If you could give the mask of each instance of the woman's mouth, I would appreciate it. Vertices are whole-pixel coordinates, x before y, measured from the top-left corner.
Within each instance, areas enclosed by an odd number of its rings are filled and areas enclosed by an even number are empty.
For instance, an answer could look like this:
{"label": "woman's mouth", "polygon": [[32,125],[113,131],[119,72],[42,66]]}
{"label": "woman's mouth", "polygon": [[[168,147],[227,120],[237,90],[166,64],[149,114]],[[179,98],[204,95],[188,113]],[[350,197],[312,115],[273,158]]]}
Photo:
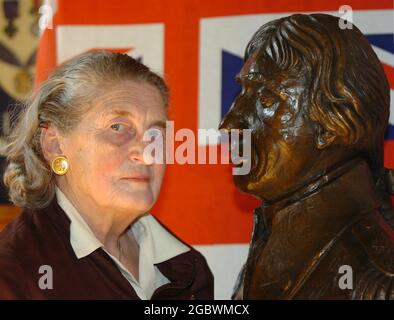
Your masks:
{"label": "woman's mouth", "polygon": [[132,182],[146,183],[150,181],[150,180],[149,176],[142,174],[135,174],[137,175],[128,176],[121,179],[121,180],[134,181]]}

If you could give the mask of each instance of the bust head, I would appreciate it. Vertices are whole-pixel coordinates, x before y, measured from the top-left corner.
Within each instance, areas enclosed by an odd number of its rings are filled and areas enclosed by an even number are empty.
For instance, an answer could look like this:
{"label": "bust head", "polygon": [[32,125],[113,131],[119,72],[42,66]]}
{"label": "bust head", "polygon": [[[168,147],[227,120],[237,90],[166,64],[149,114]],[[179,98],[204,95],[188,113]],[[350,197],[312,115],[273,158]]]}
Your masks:
{"label": "bust head", "polygon": [[254,35],[247,46],[244,65],[237,77],[242,87],[242,91],[235,100],[230,110],[221,123],[220,129],[252,129],[251,168],[249,175],[235,176],[235,183],[240,190],[253,194],[267,201],[274,201],[282,198],[332,169],[358,156],[366,160],[375,178],[380,176],[383,165],[383,149],[384,133],[388,122],[389,108],[389,87],[382,66],[367,40],[355,26],[351,29],[340,29],[338,17],[322,14],[297,14],[270,22],[262,26]]}

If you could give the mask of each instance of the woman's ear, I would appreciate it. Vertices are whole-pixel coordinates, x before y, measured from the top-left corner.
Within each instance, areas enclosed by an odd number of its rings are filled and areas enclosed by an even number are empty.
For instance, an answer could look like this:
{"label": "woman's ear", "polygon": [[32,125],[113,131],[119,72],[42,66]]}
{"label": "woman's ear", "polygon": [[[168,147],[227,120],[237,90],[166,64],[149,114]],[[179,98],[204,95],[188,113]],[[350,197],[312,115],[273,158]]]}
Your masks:
{"label": "woman's ear", "polygon": [[325,129],[321,126],[319,124],[318,128],[317,133],[316,145],[317,149],[321,150],[324,149],[333,144],[337,137],[336,133]]}
{"label": "woman's ear", "polygon": [[62,137],[59,133],[58,129],[54,126],[49,124],[48,128],[42,128],[41,137],[41,148],[44,156],[47,161],[52,161],[56,156],[63,155],[62,144]]}

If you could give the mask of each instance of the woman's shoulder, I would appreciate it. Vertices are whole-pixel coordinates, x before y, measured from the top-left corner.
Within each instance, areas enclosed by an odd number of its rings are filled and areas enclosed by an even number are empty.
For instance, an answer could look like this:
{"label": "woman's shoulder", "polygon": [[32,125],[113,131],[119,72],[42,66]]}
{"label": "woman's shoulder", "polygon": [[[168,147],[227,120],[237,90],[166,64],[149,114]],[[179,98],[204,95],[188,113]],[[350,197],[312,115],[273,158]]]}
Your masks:
{"label": "woman's shoulder", "polygon": [[2,260],[8,257],[13,259],[24,256],[25,254],[36,250],[39,245],[47,243],[49,239],[46,239],[48,235],[47,231],[51,229],[48,223],[50,223],[42,210],[27,209],[23,209],[19,216],[5,226],[3,230],[0,233],[0,256]]}
{"label": "woman's shoulder", "polygon": [[40,276],[41,267],[47,265],[51,265],[55,268],[63,265],[63,261],[58,257],[68,257],[68,248],[64,243],[64,239],[67,239],[67,232],[68,220],[57,212],[56,208],[50,205],[43,209],[24,209],[18,217],[8,224],[5,227],[0,233],[0,299],[25,299],[29,298],[29,292],[36,292],[37,288],[37,280]]}
{"label": "woman's shoulder", "polygon": [[23,241],[25,237],[29,236],[33,232],[34,224],[32,214],[32,210],[24,209],[19,216],[5,226],[3,230],[0,233],[0,254],[11,253],[15,254],[14,250],[18,248],[18,244]]}
{"label": "woman's shoulder", "polygon": [[0,299],[23,299],[28,298],[26,295],[25,284],[23,278],[26,270],[24,270],[24,257],[25,253],[32,250],[31,246],[34,246],[34,234],[37,232],[31,210],[23,210],[21,214],[18,217],[8,224],[5,227],[0,233]]}

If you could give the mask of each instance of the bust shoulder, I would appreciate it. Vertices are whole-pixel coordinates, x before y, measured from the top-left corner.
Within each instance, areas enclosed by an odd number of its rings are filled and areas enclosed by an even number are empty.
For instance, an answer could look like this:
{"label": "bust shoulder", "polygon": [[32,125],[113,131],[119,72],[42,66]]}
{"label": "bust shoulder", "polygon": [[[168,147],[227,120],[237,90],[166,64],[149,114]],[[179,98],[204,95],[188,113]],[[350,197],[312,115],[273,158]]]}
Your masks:
{"label": "bust shoulder", "polygon": [[377,213],[372,215],[369,215],[352,228],[352,232],[363,248],[367,258],[368,262],[361,274],[357,276],[353,295],[353,299],[394,299],[394,232],[383,219],[384,218]]}

